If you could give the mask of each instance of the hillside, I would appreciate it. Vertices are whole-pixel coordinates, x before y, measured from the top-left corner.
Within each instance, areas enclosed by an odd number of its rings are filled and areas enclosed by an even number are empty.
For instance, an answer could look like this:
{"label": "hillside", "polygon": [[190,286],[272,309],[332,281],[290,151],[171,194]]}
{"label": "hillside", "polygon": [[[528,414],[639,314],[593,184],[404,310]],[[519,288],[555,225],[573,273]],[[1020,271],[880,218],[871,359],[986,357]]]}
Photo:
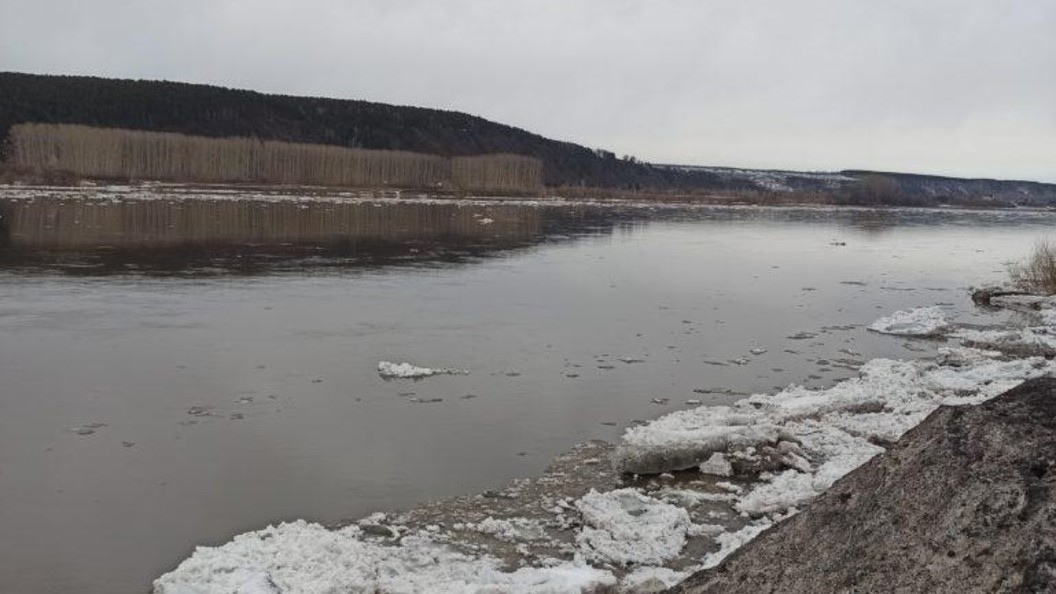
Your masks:
{"label": "hillside", "polygon": [[983,204],[987,202],[1039,206],[1056,205],[1056,184],[1027,181],[961,178],[907,173],[860,170],[844,170],[836,172],[807,172],[676,165],[656,165],[661,167],[716,175],[723,183],[742,187],[747,186],[761,191],[830,193],[838,197],[866,177],[884,177],[896,181],[905,198],[914,203],[965,203]]}
{"label": "hillside", "polygon": [[549,186],[572,185],[614,188],[718,188],[728,186],[712,173],[669,170],[617,158],[614,154],[542,137],[526,131],[458,112],[357,101],[275,95],[203,85],[158,81],[123,80],[73,76],[53,76],[0,72],[0,136],[5,138],[12,126],[23,122],[79,124],[102,127],[179,133],[212,137],[243,137],[359,148],[399,150],[447,156],[511,153],[539,158],[544,164],[544,181]]}

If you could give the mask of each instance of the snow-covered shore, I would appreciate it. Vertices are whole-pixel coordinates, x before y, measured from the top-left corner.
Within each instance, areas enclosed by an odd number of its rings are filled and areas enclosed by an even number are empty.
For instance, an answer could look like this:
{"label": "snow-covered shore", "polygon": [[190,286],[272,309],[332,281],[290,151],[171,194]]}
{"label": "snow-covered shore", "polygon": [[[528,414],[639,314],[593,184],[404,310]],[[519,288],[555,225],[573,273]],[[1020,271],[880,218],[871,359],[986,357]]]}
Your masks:
{"label": "snow-covered shore", "polygon": [[[516,490],[495,497],[510,499],[509,514],[482,517],[447,516],[448,521],[413,522],[377,515],[335,531],[300,520],[241,535],[220,547],[203,547],[153,585],[157,594],[359,592],[587,592],[616,586],[620,591],[645,592],[672,585],[699,568],[712,566],[773,524],[791,516],[840,478],[877,454],[941,405],[973,404],[987,400],[1025,380],[1054,373],[1056,365],[1042,357],[1015,357],[994,349],[1027,341],[1049,342],[1056,333],[1053,300],[1036,298],[1030,308],[1039,310],[1036,324],[1022,329],[971,329],[940,323],[952,340],[934,358],[909,361],[875,359],[862,366],[859,376],[818,391],[792,385],[774,394],[755,394],[728,406],[706,406],[674,412],[647,424],[628,429],[610,460],[619,472],[661,475],[656,479],[592,488],[572,498],[549,497],[527,498]],[[879,329],[913,330],[909,334],[934,334],[941,312],[930,309],[902,312],[873,324]],[[515,559],[488,549],[487,542],[501,543],[516,553]],[[592,468],[605,461],[591,458]]]}

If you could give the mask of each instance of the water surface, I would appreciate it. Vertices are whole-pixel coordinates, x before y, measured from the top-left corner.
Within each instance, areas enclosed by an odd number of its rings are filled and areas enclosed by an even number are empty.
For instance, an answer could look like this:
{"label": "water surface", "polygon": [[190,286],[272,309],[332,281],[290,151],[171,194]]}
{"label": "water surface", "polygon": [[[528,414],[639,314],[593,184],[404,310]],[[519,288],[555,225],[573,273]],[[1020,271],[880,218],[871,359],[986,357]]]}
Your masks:
{"label": "water surface", "polygon": [[[439,204],[246,202],[234,200],[91,200],[41,196],[26,201],[7,191],[0,210],[0,592],[141,592],[200,544],[222,543],[236,533],[294,517],[329,522],[498,486],[511,478],[538,473],[554,455],[590,438],[616,440],[626,425],[687,406],[687,399],[717,403],[796,382],[820,387],[854,374],[853,362],[880,356],[926,356],[937,344],[870,334],[861,326],[896,309],[942,303],[958,321],[985,324],[995,319],[971,308],[967,286],[1003,278],[1005,262],[1022,257],[1056,220],[1048,213],[728,208],[666,208],[498,203]],[[375,372],[380,360],[467,369],[468,375],[390,381]]]}

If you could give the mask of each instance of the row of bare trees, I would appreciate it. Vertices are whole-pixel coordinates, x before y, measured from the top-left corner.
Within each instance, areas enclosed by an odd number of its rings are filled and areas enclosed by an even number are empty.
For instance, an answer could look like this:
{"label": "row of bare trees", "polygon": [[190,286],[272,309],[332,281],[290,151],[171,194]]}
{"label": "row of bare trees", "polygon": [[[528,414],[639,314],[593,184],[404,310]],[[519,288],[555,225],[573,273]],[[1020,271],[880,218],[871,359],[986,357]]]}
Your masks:
{"label": "row of bare trees", "polygon": [[180,134],[101,128],[77,125],[28,123],[13,126],[10,133],[11,159],[16,165],[68,171],[88,177],[100,178],[206,182],[244,182],[362,187],[386,187],[498,192],[535,193],[542,186],[542,163],[537,159],[516,155],[501,154],[451,158],[403,151],[374,150],[240,138],[207,138]]}

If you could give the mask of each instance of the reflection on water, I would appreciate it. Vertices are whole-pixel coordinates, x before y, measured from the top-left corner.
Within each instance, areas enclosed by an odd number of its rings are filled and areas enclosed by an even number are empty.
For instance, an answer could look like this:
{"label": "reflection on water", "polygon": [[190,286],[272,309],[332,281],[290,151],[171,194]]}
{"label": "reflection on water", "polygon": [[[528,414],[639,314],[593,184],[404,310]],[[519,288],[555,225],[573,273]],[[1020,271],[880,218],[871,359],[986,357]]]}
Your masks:
{"label": "reflection on water", "polygon": [[[316,264],[361,264],[403,259],[418,259],[509,248],[527,244],[542,234],[540,209],[501,205],[478,207],[455,204],[398,204],[303,202],[263,202],[232,200],[132,200],[122,201],[51,198],[0,201],[4,239],[0,268],[53,267],[87,274],[131,270],[147,272],[197,271],[206,266],[233,272],[259,272],[297,260],[297,266]],[[443,246],[443,255],[433,249]]]}
{"label": "reflection on water", "polygon": [[471,202],[244,200],[173,196],[155,199],[65,197],[60,194],[21,199],[0,196],[0,270],[53,271],[81,275],[128,273],[155,275],[257,274],[330,267],[357,267],[433,261],[454,262],[464,258],[591,234],[632,233],[655,221],[774,223],[821,223],[868,236],[886,233],[897,228],[937,225],[999,227],[1052,222],[1053,213],[1037,211],[977,211],[839,208],[677,207],[642,204],[571,204]]}

